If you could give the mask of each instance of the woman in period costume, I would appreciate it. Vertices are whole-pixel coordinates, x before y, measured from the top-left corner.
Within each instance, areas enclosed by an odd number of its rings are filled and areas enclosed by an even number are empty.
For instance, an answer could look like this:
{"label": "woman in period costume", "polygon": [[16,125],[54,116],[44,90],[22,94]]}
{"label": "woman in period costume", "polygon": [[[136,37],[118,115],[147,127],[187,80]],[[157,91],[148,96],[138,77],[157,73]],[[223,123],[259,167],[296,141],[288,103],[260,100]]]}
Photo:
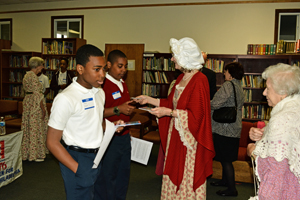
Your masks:
{"label": "woman in period costume", "polygon": [[23,88],[25,91],[25,97],[23,101],[22,128],[23,133],[22,148],[22,159],[25,160],[40,162],[45,160],[47,149],[45,144],[46,140],[48,117],[45,100],[43,93],[43,85],[39,82],[37,74],[41,72],[44,67],[44,60],[39,57],[32,57],[29,61],[29,67],[32,69],[26,73],[23,79]]}
{"label": "woman in period costume", "polygon": [[165,162],[163,174],[163,179],[161,195],[161,199],[166,200],[179,200],[183,199],[190,200],[206,199],[206,178],[212,174],[212,166],[213,158],[215,154],[213,145],[211,125],[209,84],[206,76],[198,70],[203,67],[204,61],[201,51],[193,39],[189,38],[183,38],[178,40],[171,38],[170,43],[173,54],[172,60],[175,64],[175,68],[183,72],[177,79],[175,85],[167,99],[157,99],[143,95],[137,97],[136,101],[142,104],[148,103],[158,107],[151,109],[150,113],[158,117],[159,130],[163,149],[165,153]]}

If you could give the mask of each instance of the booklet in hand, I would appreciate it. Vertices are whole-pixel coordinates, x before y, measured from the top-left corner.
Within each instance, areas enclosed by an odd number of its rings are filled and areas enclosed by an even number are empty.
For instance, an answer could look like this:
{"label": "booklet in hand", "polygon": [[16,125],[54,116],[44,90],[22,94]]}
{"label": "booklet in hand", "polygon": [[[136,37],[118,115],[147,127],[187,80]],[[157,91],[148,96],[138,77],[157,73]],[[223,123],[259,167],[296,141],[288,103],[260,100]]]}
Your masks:
{"label": "booklet in hand", "polygon": [[142,123],[139,121],[133,121],[131,122],[126,122],[123,124],[116,125],[117,127],[124,126],[125,127],[126,126],[139,125]]}
{"label": "booklet in hand", "polygon": [[153,112],[150,110],[153,108],[149,107],[141,107],[138,109],[144,110],[149,112]]}

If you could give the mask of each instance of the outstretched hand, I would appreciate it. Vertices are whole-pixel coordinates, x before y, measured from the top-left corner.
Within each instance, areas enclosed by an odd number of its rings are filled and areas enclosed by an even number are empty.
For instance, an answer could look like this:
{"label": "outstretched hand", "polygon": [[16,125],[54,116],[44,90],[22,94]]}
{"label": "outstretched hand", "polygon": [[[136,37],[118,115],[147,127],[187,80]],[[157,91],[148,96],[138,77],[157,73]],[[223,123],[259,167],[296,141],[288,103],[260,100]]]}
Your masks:
{"label": "outstretched hand", "polygon": [[135,107],[130,105],[130,103],[133,101],[128,101],[118,106],[119,109],[121,113],[125,114],[126,115],[131,115],[131,114],[135,108]]}
{"label": "outstretched hand", "polygon": [[[125,124],[126,123],[122,120],[120,120],[113,122],[115,125]],[[124,128],[124,126],[119,126],[116,130],[116,132],[120,133]]]}
{"label": "outstretched hand", "polygon": [[169,116],[172,110],[170,108],[162,107],[157,107],[150,110],[152,111],[150,113],[158,117],[159,118],[165,116]]}
{"label": "outstretched hand", "polygon": [[142,105],[145,104],[147,104],[149,102],[148,98],[149,100],[149,96],[143,95],[141,95],[136,97],[132,100]]}
{"label": "outstretched hand", "polygon": [[136,102],[142,105],[144,104],[148,104],[147,103],[155,106],[159,106],[159,101],[160,103],[159,99],[153,98],[149,96],[145,95],[142,95],[138,96],[132,99]]}

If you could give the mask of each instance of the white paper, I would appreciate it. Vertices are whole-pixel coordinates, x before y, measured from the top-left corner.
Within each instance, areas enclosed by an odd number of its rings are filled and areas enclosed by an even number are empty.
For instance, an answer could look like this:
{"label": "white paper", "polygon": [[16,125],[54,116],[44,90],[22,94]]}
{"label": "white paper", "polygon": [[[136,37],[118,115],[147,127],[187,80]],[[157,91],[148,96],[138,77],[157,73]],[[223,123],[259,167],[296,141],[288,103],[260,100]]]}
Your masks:
{"label": "white paper", "polygon": [[105,118],[106,124],[106,128],[102,142],[101,142],[99,150],[93,162],[94,162],[94,164],[92,168],[97,168],[108,146],[117,128],[114,124],[106,119]]}
{"label": "white paper", "polygon": [[128,60],[128,64],[127,69],[129,71],[134,71],[135,69],[135,60]]}
{"label": "white paper", "polygon": [[131,160],[142,164],[147,165],[150,155],[152,149],[153,143],[148,141],[133,137],[131,137],[131,144],[132,148],[131,153]]}

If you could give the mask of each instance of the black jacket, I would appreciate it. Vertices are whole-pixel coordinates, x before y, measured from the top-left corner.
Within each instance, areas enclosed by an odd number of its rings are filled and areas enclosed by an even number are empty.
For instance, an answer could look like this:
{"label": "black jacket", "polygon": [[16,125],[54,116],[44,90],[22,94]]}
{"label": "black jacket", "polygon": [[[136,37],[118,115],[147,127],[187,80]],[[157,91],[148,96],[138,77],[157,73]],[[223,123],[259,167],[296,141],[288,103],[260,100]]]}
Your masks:
{"label": "black jacket", "polygon": [[216,82],[216,73],[213,71],[205,67],[203,67],[202,66],[201,71],[207,78],[209,83],[210,91],[210,100],[212,100],[214,95],[217,91]]}

